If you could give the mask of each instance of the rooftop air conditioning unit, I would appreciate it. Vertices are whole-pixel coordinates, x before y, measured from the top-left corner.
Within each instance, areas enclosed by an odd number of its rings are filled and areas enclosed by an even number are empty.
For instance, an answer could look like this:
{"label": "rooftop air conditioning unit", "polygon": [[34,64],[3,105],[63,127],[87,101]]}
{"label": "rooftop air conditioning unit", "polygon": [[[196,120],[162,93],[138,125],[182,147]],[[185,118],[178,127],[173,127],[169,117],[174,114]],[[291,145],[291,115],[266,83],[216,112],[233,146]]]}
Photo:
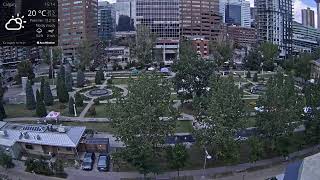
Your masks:
{"label": "rooftop air conditioning unit", "polygon": [[59,133],[65,133],[66,132],[66,128],[64,126],[60,125],[57,130],[58,130]]}
{"label": "rooftop air conditioning unit", "polygon": [[0,133],[1,136],[7,136],[8,134],[6,130],[1,130]]}

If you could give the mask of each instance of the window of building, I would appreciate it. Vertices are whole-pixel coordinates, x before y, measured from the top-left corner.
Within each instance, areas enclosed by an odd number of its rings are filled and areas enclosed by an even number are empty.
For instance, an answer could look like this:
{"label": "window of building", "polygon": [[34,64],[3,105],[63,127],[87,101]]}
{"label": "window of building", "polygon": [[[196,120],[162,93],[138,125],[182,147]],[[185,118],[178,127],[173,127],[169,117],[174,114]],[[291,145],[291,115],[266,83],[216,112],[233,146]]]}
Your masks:
{"label": "window of building", "polygon": [[25,148],[27,149],[31,149],[32,151],[33,147],[31,144],[25,144]]}

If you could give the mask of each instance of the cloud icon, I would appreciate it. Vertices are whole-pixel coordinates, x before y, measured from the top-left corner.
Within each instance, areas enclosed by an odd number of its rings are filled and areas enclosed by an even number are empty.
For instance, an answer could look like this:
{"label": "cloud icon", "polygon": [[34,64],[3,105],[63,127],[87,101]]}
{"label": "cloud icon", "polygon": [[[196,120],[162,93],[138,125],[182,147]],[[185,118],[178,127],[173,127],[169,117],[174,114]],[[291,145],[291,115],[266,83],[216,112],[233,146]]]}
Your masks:
{"label": "cloud icon", "polygon": [[24,28],[24,26],[22,24],[27,22],[22,20],[24,17],[23,15],[20,19],[19,14],[17,14],[17,18],[13,18],[15,17],[13,15],[11,19],[9,19],[9,21],[5,24],[5,28],[8,30],[14,30],[12,31],[19,30],[22,28]]}
{"label": "cloud icon", "polygon": [[22,24],[18,23],[19,22],[15,19],[11,19],[5,24],[5,28],[8,30],[20,30],[22,28]]}

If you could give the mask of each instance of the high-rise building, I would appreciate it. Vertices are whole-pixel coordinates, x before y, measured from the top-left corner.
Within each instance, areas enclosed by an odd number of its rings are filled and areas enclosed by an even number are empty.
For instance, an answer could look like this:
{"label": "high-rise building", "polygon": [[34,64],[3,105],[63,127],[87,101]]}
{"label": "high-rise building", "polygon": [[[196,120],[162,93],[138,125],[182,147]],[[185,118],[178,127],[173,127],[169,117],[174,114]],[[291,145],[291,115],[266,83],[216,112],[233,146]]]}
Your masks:
{"label": "high-rise building", "polygon": [[153,33],[157,36],[157,42],[156,49],[161,50],[162,52],[162,59],[165,61],[172,61],[177,58],[179,46],[180,32],[180,23],[179,4],[180,0],[136,0],[136,19],[137,27],[142,26],[148,27],[151,31]]}
{"label": "high-rise building", "polygon": [[122,16],[127,16],[132,20],[134,25],[136,25],[136,0],[117,0],[115,4],[116,16],[116,22],[117,26],[119,22],[119,18],[122,14]]}
{"label": "high-rise building", "polygon": [[261,43],[266,41],[272,43],[279,46],[280,57],[286,57],[291,54],[292,50],[292,21],[293,17],[292,12],[292,0],[255,0],[255,6],[257,9],[256,24],[258,39]]}
{"label": "high-rise building", "polygon": [[220,13],[223,17],[224,22],[229,25],[236,25],[244,27],[250,27],[251,25],[250,5],[250,3],[249,1],[241,0],[221,0],[220,3]]}
{"label": "high-rise building", "polygon": [[317,29],[319,29],[320,31],[320,0],[314,0],[316,1],[317,9]]}
{"label": "high-rise building", "polygon": [[302,23],[304,26],[308,26],[315,27],[314,13],[313,9],[312,11],[309,7],[306,9],[301,9],[302,17]]}
{"label": "high-rise building", "polygon": [[294,53],[307,52],[312,52],[318,48],[320,47],[320,31],[310,26],[305,26],[302,24],[294,21],[293,24],[293,51]]}
{"label": "high-rise building", "polygon": [[63,60],[76,60],[77,58],[76,54],[77,48],[81,43],[83,41],[87,41],[91,43],[96,42],[98,38],[97,20],[97,16],[98,0],[58,0],[59,20],[59,44],[62,48],[63,54]]}
{"label": "high-rise building", "polygon": [[98,4],[98,35],[100,40],[109,40],[113,37],[115,30],[115,25],[114,21],[115,21],[113,16],[114,12],[113,7],[109,2],[105,1],[99,1]]}
{"label": "high-rise building", "polygon": [[251,21],[251,27],[255,27],[256,19],[255,21],[256,17],[256,8],[254,7],[250,7],[250,11]]}
{"label": "high-rise building", "polygon": [[219,15],[219,0],[180,0],[181,6],[180,12],[181,18],[181,35],[184,37],[189,37],[191,38],[195,36],[199,36],[209,40],[217,40],[223,33],[222,16]]}

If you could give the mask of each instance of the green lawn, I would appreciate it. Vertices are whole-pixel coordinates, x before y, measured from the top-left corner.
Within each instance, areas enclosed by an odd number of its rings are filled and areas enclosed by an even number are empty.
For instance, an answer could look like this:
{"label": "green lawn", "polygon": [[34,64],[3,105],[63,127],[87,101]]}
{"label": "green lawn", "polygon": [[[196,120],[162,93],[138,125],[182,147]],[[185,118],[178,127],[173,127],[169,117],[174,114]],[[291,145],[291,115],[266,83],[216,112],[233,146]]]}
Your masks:
{"label": "green lawn", "polygon": [[[68,103],[66,103],[54,102],[54,105],[50,106],[47,106],[47,111],[56,111],[61,113],[61,115],[66,116],[72,116],[72,117],[75,115],[70,115],[68,111]],[[79,116],[83,109],[84,109],[86,105],[85,103],[83,107],[76,107],[77,109],[77,115]]]}
{"label": "green lawn", "polygon": [[130,80],[129,78],[123,78],[119,79],[121,78],[117,79],[119,78],[115,79],[117,78],[112,78],[112,84],[128,84]]}
{"label": "green lawn", "polygon": [[5,110],[8,117],[8,118],[25,117],[35,117],[35,115],[36,117],[35,110],[28,110],[26,109],[25,104],[6,104],[8,105],[4,105]]}
{"label": "green lawn", "polygon": [[193,131],[192,122],[193,121],[177,121],[176,126],[176,133],[191,133]]}
{"label": "green lawn", "polygon": [[96,115],[94,116],[92,116],[87,113],[85,116],[86,117],[93,117],[100,118],[104,118],[108,117],[107,115],[106,108],[107,104],[100,104],[98,105],[92,105],[94,106],[96,111]]}

